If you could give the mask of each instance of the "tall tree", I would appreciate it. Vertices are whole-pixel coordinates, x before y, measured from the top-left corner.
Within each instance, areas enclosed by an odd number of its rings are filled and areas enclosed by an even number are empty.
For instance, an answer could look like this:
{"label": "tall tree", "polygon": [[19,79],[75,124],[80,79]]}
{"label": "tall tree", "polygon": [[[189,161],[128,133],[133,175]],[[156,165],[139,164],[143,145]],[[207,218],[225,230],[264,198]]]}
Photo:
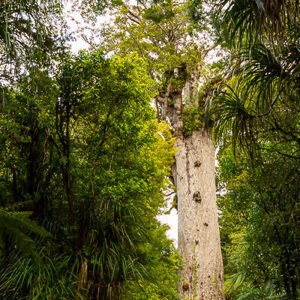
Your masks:
{"label": "tall tree", "polygon": [[157,107],[157,116],[159,120],[166,120],[170,123],[176,142],[175,146],[178,150],[175,156],[175,163],[172,167],[171,177],[176,188],[178,205],[179,231],[178,235],[179,251],[184,261],[184,266],[179,273],[181,279],[177,287],[182,299],[223,299],[222,293],[223,271],[218,222],[214,173],[215,167],[215,153],[210,130],[204,128],[204,102],[197,92],[196,85],[207,49],[204,42],[200,47],[188,34],[187,19],[185,15],[183,6],[175,1],[163,1],[159,4],[142,1],[135,6],[123,5],[116,17],[113,27],[104,29],[104,35],[107,39],[108,49],[121,53],[136,52],[146,61],[149,73],[157,82],[157,94],[155,98]]}

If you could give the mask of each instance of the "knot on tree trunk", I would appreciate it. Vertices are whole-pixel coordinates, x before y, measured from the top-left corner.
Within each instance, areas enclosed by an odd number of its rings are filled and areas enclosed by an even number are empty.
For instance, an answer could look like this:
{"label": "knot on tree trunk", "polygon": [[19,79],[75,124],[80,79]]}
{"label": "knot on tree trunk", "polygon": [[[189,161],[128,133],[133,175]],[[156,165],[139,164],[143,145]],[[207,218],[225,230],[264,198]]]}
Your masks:
{"label": "knot on tree trunk", "polygon": [[201,162],[199,161],[195,161],[194,164],[195,169],[196,168],[201,166]]}
{"label": "knot on tree trunk", "polygon": [[189,289],[189,284],[186,282],[184,282],[182,287],[183,289],[183,291],[188,291]]}
{"label": "knot on tree trunk", "polygon": [[193,200],[196,202],[200,203],[202,200],[201,196],[200,191],[196,191],[193,195]]}

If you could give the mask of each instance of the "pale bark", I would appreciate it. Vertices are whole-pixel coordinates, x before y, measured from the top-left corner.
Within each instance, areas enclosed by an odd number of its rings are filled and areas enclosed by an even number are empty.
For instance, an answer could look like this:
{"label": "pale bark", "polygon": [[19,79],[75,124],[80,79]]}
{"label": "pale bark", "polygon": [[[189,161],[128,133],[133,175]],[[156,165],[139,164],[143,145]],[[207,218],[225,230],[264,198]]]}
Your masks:
{"label": "pale bark", "polygon": [[223,277],[223,267],[220,243],[220,239],[217,215],[215,179],[215,164],[214,147],[211,139],[207,133],[204,131],[194,131],[192,136],[186,138],[182,137],[177,139],[176,146],[178,149],[176,156],[176,163],[173,169],[174,178],[177,189],[178,207],[178,238],[179,252],[182,256],[185,264],[179,273],[182,279],[177,286],[182,299],[197,299],[201,300],[218,299],[224,299],[222,295]]}
{"label": "pale bark", "polygon": [[[179,252],[182,256],[184,262],[184,266],[179,272],[181,280],[178,284],[178,290],[180,295],[180,299],[208,300],[212,299],[219,300],[224,299],[222,291],[223,289],[223,266],[221,250],[216,199],[215,172],[215,151],[210,134],[205,129],[193,131],[192,135],[187,137],[183,134],[184,121],[182,115],[182,89],[171,89],[166,98],[169,97],[173,100],[168,102],[167,111],[163,113],[168,117],[174,130],[174,135],[177,139],[175,146],[178,150],[175,157],[175,163],[172,168],[172,174],[177,191],[178,211],[178,244]],[[190,88],[190,94],[194,93]]]}

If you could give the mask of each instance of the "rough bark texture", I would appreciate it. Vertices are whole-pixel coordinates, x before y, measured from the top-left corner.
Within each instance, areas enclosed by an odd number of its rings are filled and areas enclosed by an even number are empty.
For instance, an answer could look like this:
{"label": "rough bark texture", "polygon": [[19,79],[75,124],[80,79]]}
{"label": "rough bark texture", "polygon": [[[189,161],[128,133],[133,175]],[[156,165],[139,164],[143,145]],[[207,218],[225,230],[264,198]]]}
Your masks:
{"label": "rough bark texture", "polygon": [[[178,290],[180,295],[180,299],[208,300],[212,299],[219,300],[224,299],[222,292],[223,288],[223,269],[217,211],[216,198],[215,173],[215,150],[210,136],[207,130],[194,130],[191,136],[185,137],[183,133],[184,120],[182,114],[182,89],[175,89],[170,86],[157,99],[162,104],[163,108],[162,114],[163,118],[167,117],[172,125],[174,131],[174,135],[177,139],[175,147],[178,148],[175,159],[175,163],[172,169],[172,174],[177,191],[178,209],[178,247],[184,261],[184,267],[178,272],[182,279],[178,285]],[[190,101],[193,105],[197,105],[193,99],[192,83],[189,87]]]}
{"label": "rough bark texture", "polygon": [[224,299],[222,295],[223,277],[223,267],[220,243],[220,239],[217,215],[215,179],[215,164],[214,147],[211,139],[207,133],[204,131],[194,131],[191,137],[178,137],[176,145],[178,151],[176,155],[176,163],[173,169],[175,183],[177,187],[178,209],[178,239],[179,251],[183,258],[185,264],[180,273],[182,280],[177,287],[182,299],[197,299],[201,300],[218,299]]}

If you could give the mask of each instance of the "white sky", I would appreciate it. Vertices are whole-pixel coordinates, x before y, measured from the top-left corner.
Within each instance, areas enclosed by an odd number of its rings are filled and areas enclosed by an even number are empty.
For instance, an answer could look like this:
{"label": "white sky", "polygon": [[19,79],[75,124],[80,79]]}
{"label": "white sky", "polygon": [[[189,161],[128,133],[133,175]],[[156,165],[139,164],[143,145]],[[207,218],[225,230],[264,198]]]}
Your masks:
{"label": "white sky", "polygon": [[[174,208],[173,207],[170,214],[166,214],[159,216],[158,215],[158,219],[161,223],[166,224],[170,226],[170,228],[167,232],[167,234],[168,238],[172,239],[176,248],[178,245],[178,217],[177,210]],[[168,209],[170,209],[172,200],[171,200],[169,201],[168,202]]]}

